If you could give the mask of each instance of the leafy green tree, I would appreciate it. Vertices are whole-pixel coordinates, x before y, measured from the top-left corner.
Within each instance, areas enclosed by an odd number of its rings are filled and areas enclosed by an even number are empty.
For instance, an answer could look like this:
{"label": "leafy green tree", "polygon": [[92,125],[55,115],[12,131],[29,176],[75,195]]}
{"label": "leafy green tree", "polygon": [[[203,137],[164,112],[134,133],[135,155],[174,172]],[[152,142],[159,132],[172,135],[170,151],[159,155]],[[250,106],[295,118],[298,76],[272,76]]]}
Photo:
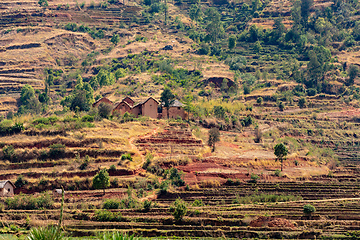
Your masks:
{"label": "leafy green tree", "polygon": [[274,44],[278,43],[279,39],[282,37],[285,32],[286,29],[282,21],[282,18],[276,18],[274,21],[273,29],[271,33],[271,38],[270,42]]}
{"label": "leafy green tree", "polygon": [[256,53],[260,53],[263,49],[261,45],[260,41],[258,41],[254,44],[254,48],[253,48]]}
{"label": "leafy green tree", "polygon": [[215,148],[216,142],[220,141],[220,134],[219,129],[215,128],[211,128],[209,131],[208,142],[208,146],[212,147],[212,152],[216,151],[215,150]]}
{"label": "leafy green tree", "polygon": [[111,39],[111,42],[115,45],[117,45],[119,43],[120,39],[119,35],[118,34],[114,34]]}
{"label": "leafy green tree", "polygon": [[40,6],[41,7],[47,7],[48,5],[48,1],[46,0],[39,0],[38,3]]}
{"label": "leafy green tree", "polygon": [[26,84],[22,89],[20,96],[20,98],[21,104],[26,105],[29,103],[30,99],[35,98],[35,92],[32,86],[28,84]]}
{"label": "leafy green tree", "polygon": [[236,42],[237,38],[236,35],[231,35],[228,40],[228,48],[231,50],[235,48],[236,46]]}
{"label": "leafy green tree", "polygon": [[175,98],[175,96],[172,92],[168,87],[166,87],[161,94],[161,98],[160,99],[164,106],[165,107],[167,108],[167,118],[169,118],[169,111],[170,105],[174,102]]}
{"label": "leafy green tree", "polygon": [[196,4],[194,4],[190,7],[189,14],[190,18],[194,21],[202,22],[201,21],[203,16],[203,12],[201,10],[200,5]]}
{"label": "leafy green tree", "polygon": [[308,19],[310,15],[310,10],[313,4],[313,0],[301,0],[301,12],[302,22],[304,27],[307,27],[308,23]]}
{"label": "leafy green tree", "polygon": [[347,85],[349,86],[354,84],[354,81],[357,76],[358,78],[359,72],[359,67],[356,65],[352,64],[352,66],[351,64],[348,70],[348,75],[349,79],[347,81]]}
{"label": "leafy green tree", "polygon": [[178,198],[173,204],[174,205],[170,206],[170,211],[171,211],[174,218],[177,222],[181,221],[186,214],[187,212],[187,207],[185,201],[181,200],[183,199]]}
{"label": "leafy green tree", "polygon": [[316,213],[316,209],[313,205],[309,204],[307,204],[303,206],[303,210],[304,214],[308,216],[310,219],[311,217],[311,216],[315,211]]}
{"label": "leafy green tree", "polygon": [[22,114],[26,112],[39,113],[41,109],[41,107],[40,103],[38,99],[35,95],[35,92],[31,85],[26,84],[22,89],[20,96],[20,99],[21,105],[18,111],[18,113]]}
{"label": "leafy green tree", "polygon": [[105,189],[110,186],[109,175],[106,169],[107,168],[105,168],[101,170],[94,176],[93,181],[93,187],[96,189],[103,189],[103,193],[105,196]]}
{"label": "leafy green tree", "polygon": [[61,105],[69,107],[72,111],[80,110],[81,111],[87,111],[89,110],[92,103],[94,103],[94,99],[93,95],[94,91],[90,84],[91,83],[86,82],[84,83],[81,76],[79,75],[78,74],[77,80],[77,84],[74,89],[72,93],[61,101]]}
{"label": "leafy green tree", "polygon": [[260,40],[261,36],[261,34],[259,28],[254,24],[250,26],[249,31],[249,36],[248,41],[251,42],[255,42],[259,40]]}
{"label": "leafy green tree", "polygon": [[281,143],[277,144],[274,148],[274,154],[275,154],[277,158],[276,157],[276,161],[280,161],[281,163],[281,172],[283,169],[283,161],[286,160],[286,157],[288,153],[288,149],[286,147],[283,143]]}
{"label": "leafy green tree", "polygon": [[214,8],[209,8],[206,13],[206,19],[208,23],[206,27],[206,30],[208,34],[208,38],[214,43],[217,43],[218,40],[223,37],[225,33],[221,19],[221,16],[219,12]]}

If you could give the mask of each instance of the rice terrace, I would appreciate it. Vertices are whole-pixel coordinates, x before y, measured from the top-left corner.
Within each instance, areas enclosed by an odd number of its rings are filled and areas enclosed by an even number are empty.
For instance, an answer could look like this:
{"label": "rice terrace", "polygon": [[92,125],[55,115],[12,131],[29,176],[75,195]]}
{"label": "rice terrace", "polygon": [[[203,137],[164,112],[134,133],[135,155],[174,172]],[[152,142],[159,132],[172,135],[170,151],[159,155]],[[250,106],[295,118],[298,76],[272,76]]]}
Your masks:
{"label": "rice terrace", "polygon": [[0,239],[58,240],[64,239],[360,239],[360,2],[355,0],[58,0],[0,0]]}

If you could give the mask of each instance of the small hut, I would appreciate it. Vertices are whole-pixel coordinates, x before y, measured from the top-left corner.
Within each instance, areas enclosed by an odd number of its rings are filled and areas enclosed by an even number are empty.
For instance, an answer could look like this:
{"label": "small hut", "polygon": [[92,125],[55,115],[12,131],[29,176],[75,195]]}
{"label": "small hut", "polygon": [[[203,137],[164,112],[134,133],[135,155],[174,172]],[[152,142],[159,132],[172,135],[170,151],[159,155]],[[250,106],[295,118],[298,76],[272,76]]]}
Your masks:
{"label": "small hut", "polygon": [[11,181],[7,180],[3,180],[5,181],[0,181],[0,196],[13,196],[14,194],[14,189],[16,188],[14,184]]}

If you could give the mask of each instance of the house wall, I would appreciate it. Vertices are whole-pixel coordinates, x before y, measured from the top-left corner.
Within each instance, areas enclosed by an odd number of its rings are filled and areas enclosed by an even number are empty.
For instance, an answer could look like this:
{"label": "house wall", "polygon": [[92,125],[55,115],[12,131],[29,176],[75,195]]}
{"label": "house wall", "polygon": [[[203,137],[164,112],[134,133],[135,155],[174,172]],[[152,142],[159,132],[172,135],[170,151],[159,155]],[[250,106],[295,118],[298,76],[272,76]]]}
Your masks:
{"label": "house wall", "polygon": [[158,103],[153,99],[151,98],[143,104],[142,105],[142,115],[144,116],[148,116],[148,117],[156,119],[158,114],[157,115],[158,109]]}
{"label": "house wall", "polygon": [[113,109],[113,113],[116,112],[121,114],[122,116],[125,112],[132,113],[131,109],[126,103],[122,102],[116,106],[117,107]]}
{"label": "house wall", "polygon": [[97,102],[93,104],[93,107],[97,107],[101,104],[99,103],[105,102],[103,103],[111,104],[112,106],[113,102],[106,98],[103,98],[101,99]]}
{"label": "house wall", "polygon": [[12,185],[8,182],[7,182],[2,190],[1,188],[0,191],[1,189],[0,194],[2,196],[13,196],[14,194],[14,189]]}
{"label": "house wall", "polygon": [[132,109],[131,113],[136,117],[137,117],[142,114],[142,105],[138,105]]}
{"label": "house wall", "polygon": [[[169,118],[176,118],[180,117],[180,118],[184,119],[186,118],[186,114],[185,110],[181,107],[170,107],[169,110]],[[167,114],[167,109],[168,108],[164,107],[162,109],[162,118],[166,119],[168,115]]]}

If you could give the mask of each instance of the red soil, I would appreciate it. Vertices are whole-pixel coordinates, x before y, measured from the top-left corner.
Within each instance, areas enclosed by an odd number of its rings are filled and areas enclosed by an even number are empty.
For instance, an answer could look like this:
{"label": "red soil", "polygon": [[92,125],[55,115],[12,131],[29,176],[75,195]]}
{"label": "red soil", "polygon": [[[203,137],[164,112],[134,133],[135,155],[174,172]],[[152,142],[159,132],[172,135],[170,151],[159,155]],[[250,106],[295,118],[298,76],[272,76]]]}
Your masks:
{"label": "red soil", "polygon": [[251,221],[250,224],[251,227],[264,227],[264,226],[280,228],[287,228],[296,229],[295,225],[289,221],[285,219],[281,218],[269,217],[261,216],[256,219]]}

